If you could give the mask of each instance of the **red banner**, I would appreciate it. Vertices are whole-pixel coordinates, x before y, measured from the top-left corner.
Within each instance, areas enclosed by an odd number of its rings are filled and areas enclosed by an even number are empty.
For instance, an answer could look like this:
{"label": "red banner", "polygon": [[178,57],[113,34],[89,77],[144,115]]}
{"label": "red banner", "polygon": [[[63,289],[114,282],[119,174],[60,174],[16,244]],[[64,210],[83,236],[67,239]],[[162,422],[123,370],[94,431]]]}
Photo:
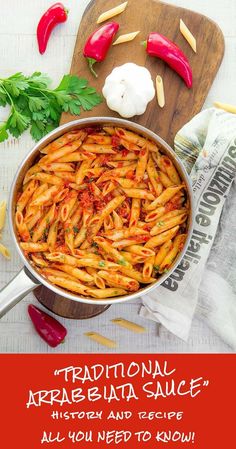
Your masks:
{"label": "red banner", "polygon": [[198,449],[230,447],[234,446],[235,413],[231,412],[230,404],[234,404],[236,399],[235,379],[236,375],[235,355],[150,355],[146,354],[114,355],[74,355],[9,355],[0,355],[1,368],[1,447],[8,449],[19,447],[26,449],[51,448],[71,449],[76,448],[101,449],[109,447],[125,448],[194,448]]}

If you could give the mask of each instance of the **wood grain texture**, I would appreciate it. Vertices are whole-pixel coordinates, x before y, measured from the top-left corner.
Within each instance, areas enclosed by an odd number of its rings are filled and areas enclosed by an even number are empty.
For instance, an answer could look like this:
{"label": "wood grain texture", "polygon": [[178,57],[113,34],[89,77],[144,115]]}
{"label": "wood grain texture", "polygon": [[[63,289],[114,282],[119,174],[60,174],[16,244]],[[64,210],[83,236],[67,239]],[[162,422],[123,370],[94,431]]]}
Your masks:
{"label": "wood grain texture", "polygon": [[[108,0],[104,6],[104,0],[95,0],[88,5],[82,18],[77,37],[71,68],[71,73],[84,77],[101,92],[106,76],[111,72],[113,68],[127,62],[133,62],[146,67],[151,73],[153,81],[158,73],[163,77],[166,97],[166,106],[161,110],[154,98],[143,115],[134,117],[132,120],[145,126],[157,133],[172,146],[174,137],[179,129],[196,114],[200,111],[222,60],[224,52],[224,39],[221,31],[217,25],[207,17],[189,10],[153,0],[129,0],[128,6],[124,13],[114,18],[120,25],[119,34],[140,30],[140,34],[134,41],[116,46],[111,48],[105,61],[95,66],[98,74],[98,80],[89,72],[86,60],[83,56],[83,47],[86,39],[96,27],[96,20],[101,12],[115,5],[113,0]],[[140,42],[146,39],[150,31],[157,31],[165,35],[179,45],[189,59],[193,72],[193,89],[188,89],[181,78],[162,61],[156,58],[149,57]],[[194,53],[179,31],[179,21],[181,17],[187,25],[197,40],[198,53]],[[119,115],[108,109],[105,102],[88,112],[83,112],[81,116],[117,116]],[[65,123],[75,118],[68,114],[63,114],[61,123]]]}

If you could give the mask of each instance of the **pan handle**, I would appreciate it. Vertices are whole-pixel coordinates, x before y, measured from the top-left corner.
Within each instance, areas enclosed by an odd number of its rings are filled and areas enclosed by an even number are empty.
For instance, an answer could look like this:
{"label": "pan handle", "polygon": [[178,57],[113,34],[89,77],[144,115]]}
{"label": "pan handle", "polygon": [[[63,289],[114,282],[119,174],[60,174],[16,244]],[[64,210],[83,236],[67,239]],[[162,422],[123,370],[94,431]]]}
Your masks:
{"label": "pan handle", "polygon": [[40,282],[33,277],[26,267],[25,267],[3,288],[0,292],[0,319],[13,307],[31,291],[35,288],[40,285]]}

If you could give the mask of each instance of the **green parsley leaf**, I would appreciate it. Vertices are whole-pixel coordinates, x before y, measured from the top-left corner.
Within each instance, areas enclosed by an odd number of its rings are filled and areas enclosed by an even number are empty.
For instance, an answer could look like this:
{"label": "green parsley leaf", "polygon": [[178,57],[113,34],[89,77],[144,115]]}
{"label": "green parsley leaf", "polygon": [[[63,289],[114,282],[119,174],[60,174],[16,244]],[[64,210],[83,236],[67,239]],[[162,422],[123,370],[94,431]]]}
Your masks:
{"label": "green parsley leaf", "polygon": [[8,135],[6,128],[6,123],[2,123],[1,125],[0,123],[0,142],[4,142],[2,141],[7,140],[9,136]]}
{"label": "green parsley leaf", "polygon": [[32,137],[36,140],[38,140],[58,126],[62,111],[69,112],[74,115],[80,115],[82,109],[86,111],[91,109],[102,101],[102,97],[96,92],[96,90],[88,85],[88,81],[75,75],[65,75],[56,89],[49,89],[50,80],[48,76],[38,71],[27,77],[20,72],[16,73],[8,78],[4,79],[0,79],[0,106],[5,106],[9,104],[11,109],[7,120],[0,125],[0,141],[5,141],[8,137],[7,129],[15,137],[19,137],[29,126]]}
{"label": "green parsley leaf", "polygon": [[14,137],[19,137],[28,127],[30,123],[30,118],[22,114],[15,109],[12,113],[8,119],[7,124],[7,128]]}
{"label": "green parsley leaf", "polygon": [[105,265],[105,261],[101,261],[98,263],[99,267],[104,267]]}

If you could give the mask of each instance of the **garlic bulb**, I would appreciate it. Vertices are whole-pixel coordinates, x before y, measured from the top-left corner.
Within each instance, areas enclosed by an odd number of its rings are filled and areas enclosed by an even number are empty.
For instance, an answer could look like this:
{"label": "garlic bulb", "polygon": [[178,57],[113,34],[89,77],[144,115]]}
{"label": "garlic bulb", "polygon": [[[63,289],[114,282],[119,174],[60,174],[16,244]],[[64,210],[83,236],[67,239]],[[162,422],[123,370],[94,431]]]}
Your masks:
{"label": "garlic bulb", "polygon": [[133,63],[127,63],[116,68],[107,76],[102,92],[110,109],[119,113],[123,118],[129,118],[136,115],[140,115],[144,113],[148,104],[154,97],[155,91],[152,79],[149,71],[145,67],[137,65]]}

